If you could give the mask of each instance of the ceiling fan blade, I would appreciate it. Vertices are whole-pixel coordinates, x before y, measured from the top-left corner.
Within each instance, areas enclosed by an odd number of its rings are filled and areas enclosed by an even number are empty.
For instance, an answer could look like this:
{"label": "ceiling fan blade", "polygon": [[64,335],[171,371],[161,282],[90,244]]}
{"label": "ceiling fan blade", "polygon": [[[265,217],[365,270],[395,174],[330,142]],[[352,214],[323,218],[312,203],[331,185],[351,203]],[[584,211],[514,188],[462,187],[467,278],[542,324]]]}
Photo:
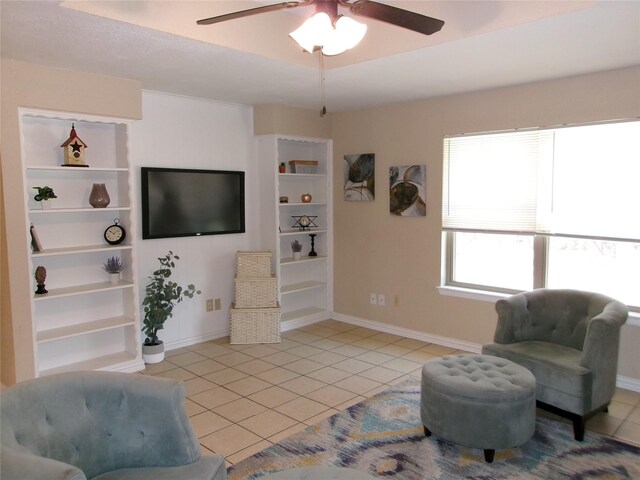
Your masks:
{"label": "ceiling fan blade", "polygon": [[203,19],[197,21],[197,25],[208,25],[244,17],[264,13],[275,11],[283,9],[308,5],[315,2],[315,0],[305,0],[294,2],[295,1],[286,2],[258,7],[226,14]]}
{"label": "ceiling fan blade", "polygon": [[398,26],[424,34],[429,35],[440,31],[444,23],[444,21],[413,12],[384,4],[368,0],[358,0],[350,4],[343,2],[339,3],[344,6],[348,6],[353,14],[371,18]]}

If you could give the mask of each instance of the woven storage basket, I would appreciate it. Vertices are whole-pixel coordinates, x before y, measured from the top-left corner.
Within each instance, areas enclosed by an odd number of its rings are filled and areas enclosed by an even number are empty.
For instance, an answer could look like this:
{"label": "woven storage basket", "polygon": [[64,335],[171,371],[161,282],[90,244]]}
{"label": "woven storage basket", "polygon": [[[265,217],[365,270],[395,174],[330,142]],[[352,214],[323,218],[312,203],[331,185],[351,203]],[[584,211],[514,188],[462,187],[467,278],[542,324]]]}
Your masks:
{"label": "woven storage basket", "polygon": [[235,304],[237,308],[248,308],[273,307],[277,307],[277,292],[276,277],[272,275],[268,278],[257,277],[259,278],[244,277],[234,278],[235,292]]}
{"label": "woven storage basket", "polygon": [[280,343],[280,308],[257,308],[245,309],[235,308],[235,303],[230,309],[231,320],[230,321],[230,344],[276,343]]}
{"label": "woven storage basket", "polygon": [[265,251],[245,252],[239,251],[236,255],[236,276],[239,277],[267,278],[271,276],[271,251]]}

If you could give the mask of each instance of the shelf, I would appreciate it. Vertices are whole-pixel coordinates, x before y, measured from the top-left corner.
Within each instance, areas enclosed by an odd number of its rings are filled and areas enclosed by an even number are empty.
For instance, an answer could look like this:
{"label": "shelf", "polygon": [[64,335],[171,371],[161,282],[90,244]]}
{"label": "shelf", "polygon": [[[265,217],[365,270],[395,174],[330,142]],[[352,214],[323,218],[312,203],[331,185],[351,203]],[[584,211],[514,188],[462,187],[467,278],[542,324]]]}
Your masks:
{"label": "shelf", "polygon": [[280,264],[283,266],[302,263],[309,262],[324,261],[328,258],[325,256],[318,256],[314,257],[303,257],[299,260],[295,260],[291,257],[287,258],[281,258]]}
{"label": "shelf", "polygon": [[[119,371],[117,370],[125,371],[121,367],[127,367],[128,362],[133,365],[137,360],[136,356],[128,352],[124,351],[113,354],[67,365],[50,369],[40,371],[38,376],[46,376],[60,373],[77,371],[82,370],[106,370],[104,369]],[[140,370],[144,369],[144,364],[141,362]],[[134,372],[134,369],[129,370]]]}
{"label": "shelf", "polygon": [[127,244],[113,245],[103,244],[105,245],[101,245],[79,246],[58,248],[46,249],[40,252],[32,252],[32,257],[44,257],[51,256],[70,255],[86,253],[105,252],[115,250],[123,250],[132,249],[132,246]]}
{"label": "shelf", "polygon": [[299,173],[279,173],[278,176],[286,178],[303,177],[319,178],[326,177],[326,174],[318,173],[313,174]]}
{"label": "shelf", "polygon": [[117,207],[95,208],[91,207],[71,208],[62,208],[40,209],[33,209],[29,210],[29,214],[48,214],[55,213],[53,214],[64,213],[75,213],[94,212],[117,211],[130,211],[132,207],[126,206],[121,207]]}
{"label": "shelf", "polygon": [[26,166],[27,171],[49,171],[72,172],[128,172],[128,168],[114,167],[113,168],[107,167],[73,167],[51,166],[41,165],[43,166]]}
{"label": "shelf", "polygon": [[294,207],[307,206],[327,206],[327,202],[310,202],[306,203],[300,202],[281,202],[277,204],[281,207],[296,206]]}
{"label": "shelf", "polygon": [[327,286],[326,282],[314,281],[307,281],[288,285],[281,285],[281,294],[285,295],[286,294],[294,293],[307,290],[318,288],[322,288]]}
{"label": "shelf", "polygon": [[320,314],[326,313],[326,310],[321,308],[315,307],[308,307],[301,309],[292,311],[281,314],[281,322],[284,322],[292,320],[299,320],[305,317]]}
{"label": "shelf", "polygon": [[327,231],[326,229],[320,228],[315,228],[312,230],[284,230],[280,232],[280,236],[285,236],[303,234],[311,234],[326,233]]}
{"label": "shelf", "polygon": [[135,320],[128,317],[117,317],[102,319],[77,325],[63,327],[41,331],[36,334],[36,342],[43,343],[101,331],[135,325]]}
{"label": "shelf", "polygon": [[50,289],[47,294],[34,295],[34,301],[41,301],[51,299],[92,293],[133,287],[133,282],[121,281],[117,284],[113,284],[109,282],[103,282],[90,284],[79,286],[66,287],[54,289]]}

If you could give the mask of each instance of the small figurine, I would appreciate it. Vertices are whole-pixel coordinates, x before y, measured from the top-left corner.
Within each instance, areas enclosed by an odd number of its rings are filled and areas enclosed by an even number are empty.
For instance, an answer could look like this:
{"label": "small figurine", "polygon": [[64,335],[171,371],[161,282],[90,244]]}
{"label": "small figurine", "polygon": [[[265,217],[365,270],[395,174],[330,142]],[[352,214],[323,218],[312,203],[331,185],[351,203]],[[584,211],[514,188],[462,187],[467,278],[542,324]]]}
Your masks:
{"label": "small figurine", "polygon": [[44,294],[48,293],[45,287],[46,273],[46,269],[42,266],[38,266],[35,271],[35,278],[37,283],[37,287],[36,294]]}

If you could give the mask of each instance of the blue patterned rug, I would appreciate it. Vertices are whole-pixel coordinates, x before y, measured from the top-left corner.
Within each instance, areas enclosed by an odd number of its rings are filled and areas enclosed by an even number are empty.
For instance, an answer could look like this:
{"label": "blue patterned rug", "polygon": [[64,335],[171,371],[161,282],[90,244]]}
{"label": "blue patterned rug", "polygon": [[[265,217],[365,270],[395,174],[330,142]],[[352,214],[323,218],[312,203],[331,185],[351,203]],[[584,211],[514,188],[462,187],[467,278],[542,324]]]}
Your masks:
{"label": "blue patterned rug", "polygon": [[419,412],[420,398],[420,385],[418,380],[411,380],[351,407],[248,458],[229,468],[229,480],[252,480],[273,472],[297,467],[316,466],[342,466],[366,472],[375,477],[402,480],[440,479],[445,480],[468,479],[480,480],[527,479],[562,479],[587,480],[640,479],[640,448],[587,430],[584,442],[574,442],[571,424],[538,416],[534,437],[521,447],[496,451],[494,463],[484,463],[483,451],[465,448],[437,438],[424,436]]}

